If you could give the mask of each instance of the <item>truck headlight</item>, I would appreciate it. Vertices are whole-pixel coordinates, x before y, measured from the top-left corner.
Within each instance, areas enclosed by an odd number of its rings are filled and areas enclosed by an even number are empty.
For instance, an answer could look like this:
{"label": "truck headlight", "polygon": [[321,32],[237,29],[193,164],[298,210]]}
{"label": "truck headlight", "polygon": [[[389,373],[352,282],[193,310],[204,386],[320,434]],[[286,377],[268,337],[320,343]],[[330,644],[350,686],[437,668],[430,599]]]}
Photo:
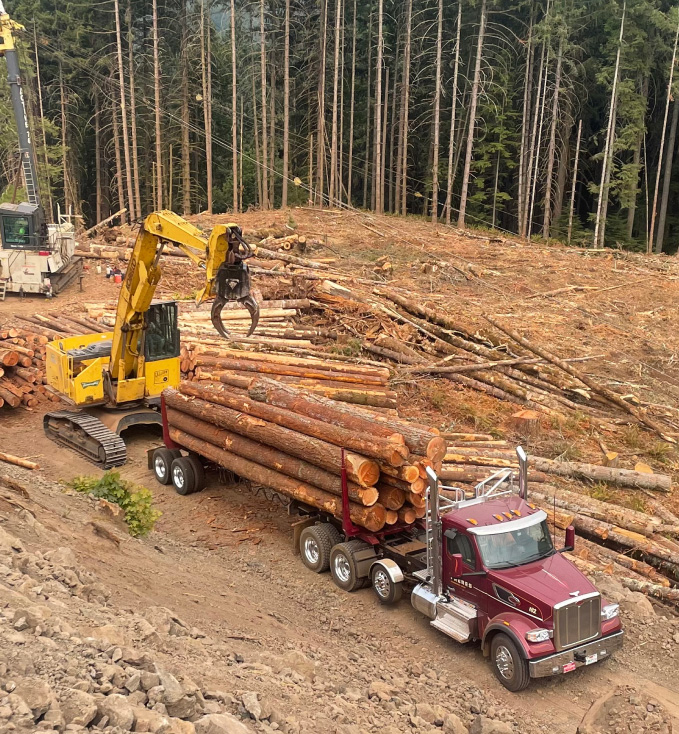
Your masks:
{"label": "truck headlight", "polygon": [[530,642],[538,643],[539,642],[543,642],[549,640],[553,635],[553,631],[551,630],[540,628],[529,630],[525,635],[526,639]]}
{"label": "truck headlight", "polygon": [[619,604],[614,603],[604,606],[601,610],[601,618],[604,620],[610,620],[618,616],[619,612]]}

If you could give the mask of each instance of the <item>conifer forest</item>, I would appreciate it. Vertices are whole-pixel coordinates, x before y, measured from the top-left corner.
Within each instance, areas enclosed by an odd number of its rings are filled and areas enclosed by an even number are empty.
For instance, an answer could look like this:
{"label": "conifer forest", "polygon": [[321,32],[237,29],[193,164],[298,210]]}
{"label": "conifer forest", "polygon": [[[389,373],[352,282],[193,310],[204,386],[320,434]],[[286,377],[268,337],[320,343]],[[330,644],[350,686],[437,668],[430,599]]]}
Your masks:
{"label": "conifer forest", "polygon": [[[87,227],[124,208],[132,221],[157,209],[172,209],[181,214],[269,209],[296,205],[345,207],[421,217],[461,227],[495,228],[521,236],[560,240],[583,246],[675,254],[679,245],[678,68],[679,7],[665,0],[182,0],[7,0],[6,12],[25,29],[20,33],[23,80],[46,206],[80,214]],[[20,196],[17,142],[6,83],[0,84],[0,191],[4,200]]]}

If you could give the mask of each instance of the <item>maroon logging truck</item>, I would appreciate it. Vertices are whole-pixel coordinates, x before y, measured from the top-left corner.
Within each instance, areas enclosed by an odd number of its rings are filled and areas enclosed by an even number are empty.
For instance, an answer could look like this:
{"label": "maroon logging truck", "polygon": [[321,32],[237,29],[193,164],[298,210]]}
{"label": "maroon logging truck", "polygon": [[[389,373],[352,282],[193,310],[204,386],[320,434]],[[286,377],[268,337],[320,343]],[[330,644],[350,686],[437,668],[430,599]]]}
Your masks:
{"label": "maroon logging truck", "polygon": [[[509,691],[518,691],[528,686],[530,679],[567,673],[606,659],[622,645],[623,634],[616,604],[607,603],[588,579],[561,553],[574,548],[574,527],[567,528],[564,549],[555,549],[545,513],[527,500],[527,456],[519,447],[519,487],[511,470],[500,470],[476,486],[473,498],[459,488],[441,487],[435,473],[429,468],[429,487],[426,493],[426,517],[413,525],[391,525],[376,534],[354,525],[350,519],[346,472],[342,475],[343,515],[341,520],[292,500],[287,509],[303,516],[293,527],[295,548],[308,568],[318,573],[329,570],[336,585],[349,592],[370,585],[382,604],[398,603],[407,584],[413,607],[431,620],[429,624],[461,643],[479,639],[484,656],[489,656],[496,677]],[[149,465],[161,484],[172,483],[180,494],[189,494],[203,488],[205,459],[172,442],[164,419],[164,446],[149,453]]]}

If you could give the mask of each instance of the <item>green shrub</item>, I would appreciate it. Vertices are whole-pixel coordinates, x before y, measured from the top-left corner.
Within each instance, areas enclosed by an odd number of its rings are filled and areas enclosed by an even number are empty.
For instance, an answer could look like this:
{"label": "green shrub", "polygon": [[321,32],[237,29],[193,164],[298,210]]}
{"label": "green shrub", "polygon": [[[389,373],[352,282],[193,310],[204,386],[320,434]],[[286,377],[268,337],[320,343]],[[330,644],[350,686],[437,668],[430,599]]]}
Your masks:
{"label": "green shrub", "polygon": [[121,478],[119,473],[114,471],[108,471],[100,478],[89,476],[80,476],[69,482],[68,486],[79,492],[83,492],[119,505],[125,511],[125,518],[130,534],[136,537],[143,537],[149,534],[162,513],[152,507],[152,493],[147,489]]}

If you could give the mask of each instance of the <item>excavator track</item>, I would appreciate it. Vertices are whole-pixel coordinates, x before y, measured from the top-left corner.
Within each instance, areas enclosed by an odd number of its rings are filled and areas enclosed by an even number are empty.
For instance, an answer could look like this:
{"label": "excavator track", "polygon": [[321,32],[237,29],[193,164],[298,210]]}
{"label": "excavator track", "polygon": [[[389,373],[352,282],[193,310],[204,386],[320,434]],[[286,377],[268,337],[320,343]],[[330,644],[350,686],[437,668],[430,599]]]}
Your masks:
{"label": "excavator track", "polygon": [[48,438],[73,449],[92,462],[102,466],[106,469],[122,465],[127,461],[126,447],[122,439],[96,418],[86,413],[70,411],[58,411],[45,414],[43,423],[45,432]]}

